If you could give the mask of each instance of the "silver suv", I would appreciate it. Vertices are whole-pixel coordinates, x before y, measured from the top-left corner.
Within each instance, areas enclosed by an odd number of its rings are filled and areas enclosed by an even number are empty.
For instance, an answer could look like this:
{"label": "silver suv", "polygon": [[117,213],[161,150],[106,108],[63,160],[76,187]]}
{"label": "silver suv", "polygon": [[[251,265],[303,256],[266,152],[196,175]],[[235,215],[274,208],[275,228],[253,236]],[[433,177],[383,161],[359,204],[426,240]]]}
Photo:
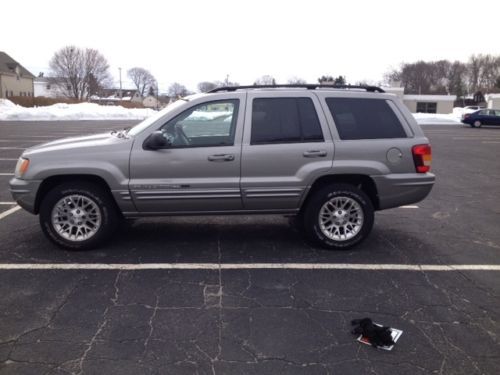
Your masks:
{"label": "silver suv", "polygon": [[406,107],[395,97],[376,87],[355,86],[284,85],[280,86],[246,86],[219,88],[208,93],[194,95],[177,101],[129,130],[58,140],[27,149],[20,158],[10,185],[12,195],[19,205],[33,214],[39,214],[41,227],[50,240],[67,249],[86,249],[95,247],[112,234],[123,218],[168,215],[293,214],[309,239],[328,249],[347,249],[365,239],[373,227],[374,211],[413,203],[426,198],[436,179],[430,172],[431,150],[428,140]]}

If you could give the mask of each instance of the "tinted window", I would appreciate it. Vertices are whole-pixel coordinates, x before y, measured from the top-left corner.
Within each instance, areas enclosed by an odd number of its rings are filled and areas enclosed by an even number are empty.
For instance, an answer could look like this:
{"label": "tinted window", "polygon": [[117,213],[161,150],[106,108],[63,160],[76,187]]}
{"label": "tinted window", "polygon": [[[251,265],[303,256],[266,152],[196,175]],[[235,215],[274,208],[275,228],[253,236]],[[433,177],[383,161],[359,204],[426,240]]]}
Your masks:
{"label": "tinted window", "polygon": [[406,138],[407,136],[398,119],[386,101],[381,99],[338,98],[327,98],[326,101],[329,109],[334,119],[340,138],[344,140],[363,139],[394,138]]}
{"label": "tinted window", "polygon": [[312,100],[309,98],[259,98],[253,100],[252,119],[251,144],[287,143],[308,142],[319,142],[324,140],[318,118]]}

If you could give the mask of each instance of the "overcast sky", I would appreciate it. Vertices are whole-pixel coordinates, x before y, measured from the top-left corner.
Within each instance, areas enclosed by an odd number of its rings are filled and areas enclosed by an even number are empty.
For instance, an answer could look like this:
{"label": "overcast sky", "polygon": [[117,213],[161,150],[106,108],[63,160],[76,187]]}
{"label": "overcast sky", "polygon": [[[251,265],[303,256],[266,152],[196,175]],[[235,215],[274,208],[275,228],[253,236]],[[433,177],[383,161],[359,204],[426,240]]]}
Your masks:
{"label": "overcast sky", "polygon": [[162,93],[175,80],[194,90],[199,81],[224,80],[228,73],[230,80],[249,85],[258,77],[266,74],[274,76],[280,84],[294,75],[313,83],[322,75],[345,75],[350,83],[363,80],[375,83],[382,80],[384,73],[404,62],[444,59],[466,61],[471,54],[483,53],[500,54],[499,27],[495,20],[500,13],[500,0],[484,0],[476,2],[427,0],[405,1],[371,0],[319,1],[313,0],[291,1],[265,0],[147,1],[73,0],[25,0],[21,2],[3,1],[1,9],[0,49],[6,52],[36,75],[41,71],[48,73],[48,62],[55,51],[66,45],[96,48],[108,59],[113,77],[118,81],[118,68],[122,66],[124,86],[129,86],[125,71],[137,65],[150,70],[158,80]]}

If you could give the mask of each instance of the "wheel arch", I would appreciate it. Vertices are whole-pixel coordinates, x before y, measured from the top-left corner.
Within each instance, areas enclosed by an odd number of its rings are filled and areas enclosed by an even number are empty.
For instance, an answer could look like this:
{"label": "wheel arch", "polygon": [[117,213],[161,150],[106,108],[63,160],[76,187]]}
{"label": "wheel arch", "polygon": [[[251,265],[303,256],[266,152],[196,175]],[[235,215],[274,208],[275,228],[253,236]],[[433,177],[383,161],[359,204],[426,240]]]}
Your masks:
{"label": "wheel arch", "polygon": [[37,192],[35,203],[35,214],[39,213],[41,203],[46,194],[53,188],[63,183],[72,182],[89,182],[97,185],[103,188],[112,200],[118,213],[120,212],[119,208],[115,199],[107,182],[101,177],[96,175],[88,174],[71,174],[69,175],[57,175],[51,176],[43,180]]}
{"label": "wheel arch", "polygon": [[376,185],[373,179],[367,175],[355,174],[336,174],[332,175],[324,175],[315,180],[308,191],[306,196],[301,205],[300,209],[302,210],[307,204],[309,200],[314,194],[315,192],[324,187],[332,184],[336,184],[340,183],[349,184],[357,187],[367,194],[370,199],[374,209],[379,210],[380,208],[380,204]]}

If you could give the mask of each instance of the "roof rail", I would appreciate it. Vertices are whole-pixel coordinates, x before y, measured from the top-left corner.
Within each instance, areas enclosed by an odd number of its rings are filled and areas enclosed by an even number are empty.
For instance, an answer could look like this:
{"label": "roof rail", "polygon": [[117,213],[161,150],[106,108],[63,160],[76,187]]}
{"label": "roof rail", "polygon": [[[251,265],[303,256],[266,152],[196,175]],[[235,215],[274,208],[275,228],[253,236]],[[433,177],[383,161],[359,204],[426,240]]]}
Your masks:
{"label": "roof rail", "polygon": [[223,91],[235,91],[241,89],[250,89],[273,88],[304,88],[310,90],[322,88],[345,89],[356,89],[365,90],[368,92],[375,92],[384,93],[385,91],[381,88],[376,86],[360,85],[339,85],[317,84],[279,84],[275,85],[258,85],[236,86],[229,86],[219,87],[207,92],[212,93]]}

